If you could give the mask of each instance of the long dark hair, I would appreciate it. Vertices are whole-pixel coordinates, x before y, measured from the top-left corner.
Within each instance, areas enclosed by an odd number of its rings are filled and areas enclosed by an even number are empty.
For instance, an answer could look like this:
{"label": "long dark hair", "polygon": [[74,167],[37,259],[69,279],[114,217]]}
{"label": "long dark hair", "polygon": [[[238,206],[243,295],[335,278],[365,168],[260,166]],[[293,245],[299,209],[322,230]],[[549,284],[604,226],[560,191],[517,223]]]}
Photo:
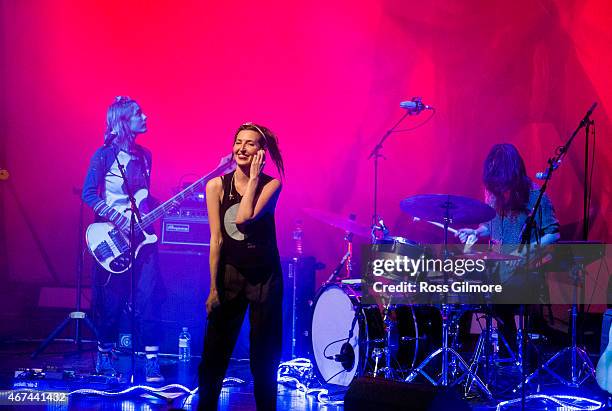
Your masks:
{"label": "long dark hair", "polygon": [[239,132],[245,130],[251,130],[256,132],[261,135],[260,144],[262,148],[268,151],[281,177],[284,178],[284,166],[277,138],[268,128],[251,122],[248,122],[241,125],[237,130],[234,136],[234,140],[235,140]]}
{"label": "long dark hair", "polygon": [[[524,211],[527,207],[532,182],[527,175],[524,162],[516,147],[511,144],[496,144],[491,149],[484,162],[483,169],[483,182],[486,189],[493,196],[491,205],[499,212],[504,213],[515,211]],[[504,195],[507,191],[509,194],[507,200]]]}

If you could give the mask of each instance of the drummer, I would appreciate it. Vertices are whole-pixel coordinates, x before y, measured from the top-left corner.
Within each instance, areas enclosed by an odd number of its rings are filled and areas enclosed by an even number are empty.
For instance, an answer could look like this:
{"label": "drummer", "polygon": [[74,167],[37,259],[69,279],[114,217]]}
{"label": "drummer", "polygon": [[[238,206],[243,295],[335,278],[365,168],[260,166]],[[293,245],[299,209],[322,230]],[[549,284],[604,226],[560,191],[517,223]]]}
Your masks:
{"label": "drummer", "polygon": [[[471,234],[480,237],[489,237],[491,242],[501,246],[500,252],[510,253],[516,251],[517,245],[521,243],[521,235],[524,224],[529,212],[534,206],[539,194],[539,187],[535,185],[527,175],[524,162],[515,146],[511,144],[497,144],[492,147],[484,162],[483,169],[483,181],[485,188],[485,202],[496,211],[496,215],[491,221],[481,224],[477,229],[463,228],[457,231],[456,235],[464,243]],[[536,228],[531,234],[530,244],[545,245],[559,241],[559,223],[555,215],[554,208],[548,196],[544,194],[536,220]],[[504,281],[508,278],[500,278]]]}
{"label": "drummer", "polygon": [[[527,175],[524,162],[516,147],[511,144],[497,144],[492,147],[483,164],[483,181],[485,189],[485,202],[495,210],[496,214],[492,220],[482,224],[476,229],[468,228],[463,228],[457,231],[456,235],[464,244],[469,236],[486,237],[490,238],[490,243],[499,247],[497,251],[508,254],[517,254],[517,248],[521,242],[522,230],[528,214],[533,208],[539,195],[539,189]],[[545,245],[557,242],[560,238],[559,229],[559,223],[556,217],[553,205],[548,196],[544,194],[535,223],[537,228],[532,231],[530,241],[532,245],[538,244]],[[513,318],[513,307],[508,306],[504,309],[500,307],[496,310],[500,319],[508,326],[503,326],[501,331],[508,338],[509,334],[516,330]],[[499,280],[506,283],[514,273],[513,263],[507,263],[499,271]],[[513,284],[518,287],[524,287],[524,284]]]}

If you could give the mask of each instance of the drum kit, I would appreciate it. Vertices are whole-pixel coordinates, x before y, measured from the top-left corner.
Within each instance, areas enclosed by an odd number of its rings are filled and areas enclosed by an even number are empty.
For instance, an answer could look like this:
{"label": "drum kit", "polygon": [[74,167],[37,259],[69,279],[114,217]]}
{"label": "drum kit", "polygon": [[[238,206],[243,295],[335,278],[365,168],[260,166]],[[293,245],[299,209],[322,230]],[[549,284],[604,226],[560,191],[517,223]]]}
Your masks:
{"label": "drum kit", "polygon": [[[443,293],[435,303],[415,300],[403,304],[392,294],[372,298],[369,288],[361,288],[362,280],[354,277],[354,236],[371,239],[369,256],[362,262],[363,274],[370,273],[378,259],[373,259],[373,255],[382,256],[385,264],[395,256],[400,260],[434,257],[438,260],[459,259],[485,261],[481,277],[465,279],[477,286],[479,281],[485,286],[490,285],[493,278],[501,279],[507,273],[516,281],[520,292],[527,289],[522,282],[523,277],[543,278],[532,273],[541,256],[537,246],[532,260],[532,247],[526,246],[526,258],[494,251],[490,248],[475,253],[477,236],[468,235],[462,252],[449,245],[449,234],[460,234],[451,224],[474,225],[492,221],[496,211],[483,202],[463,196],[442,194],[415,195],[401,201],[400,209],[415,220],[443,230],[443,244],[439,251],[405,238],[392,236],[378,213],[378,170],[384,142],[395,132],[411,130],[396,130],[408,115],[418,114],[419,110],[406,112],[380,139],[367,158],[373,160],[373,215],[371,227],[358,223],[354,214],[348,218],[325,211],[305,209],[305,213],[322,222],[345,232],[346,252],[327,280],[319,289],[313,303],[311,332],[314,369],[321,383],[348,386],[355,377],[364,376],[399,381],[412,382],[419,378],[437,387],[463,387],[465,397],[473,393],[491,401],[499,388],[494,376],[496,367],[508,361],[520,369],[520,380],[513,392],[521,391],[521,404],[524,410],[526,398],[526,385],[545,370],[567,386],[577,387],[594,374],[594,369],[585,351],[576,346],[577,296],[572,306],[572,345],[560,351],[528,376],[526,355],[527,333],[524,328],[525,306],[520,304],[519,323],[516,332],[516,352],[512,351],[511,344],[494,328],[494,319],[500,311],[492,306],[493,301],[504,302],[493,298],[489,292],[480,293],[481,300],[463,301],[452,293]],[[485,323],[470,359],[464,359],[458,349],[459,319],[468,311],[482,313]],[[560,163],[577,131],[585,125],[594,108],[594,104],[568,142],[549,162],[547,177],[534,207],[526,222],[518,251],[523,251],[523,244],[529,244],[537,210],[555,165]],[[416,273],[417,279],[424,274],[427,284],[440,285],[443,291],[450,284],[449,271]],[[575,295],[587,259],[573,256],[568,263],[573,272]],[[552,365],[569,354],[571,358],[570,366],[571,378],[566,381],[552,370]],[[401,270],[384,270],[378,279],[399,280]],[[507,351],[508,358],[500,358],[501,351]],[[585,222],[589,221],[585,202]],[[538,272],[554,271],[539,267]],[[589,227],[585,224],[585,239]],[[451,269],[453,275],[461,275]]]}
{"label": "drum kit", "polygon": [[[420,376],[435,386],[451,386],[464,385],[466,394],[474,385],[485,398],[491,399],[490,381],[478,374],[479,365],[484,361],[484,368],[491,367],[494,360],[493,350],[488,348],[493,332],[491,314],[487,314],[487,326],[477,344],[477,351],[468,362],[457,351],[459,319],[467,311],[481,308],[452,302],[435,305],[394,304],[390,301],[384,301],[380,304],[365,304],[362,300],[361,279],[353,279],[353,237],[372,238],[372,246],[376,251],[415,259],[429,251],[415,241],[390,235],[382,220],[370,227],[357,223],[353,214],[348,219],[336,214],[312,209],[304,209],[305,213],[326,224],[346,232],[347,251],[336,268],[318,291],[313,304],[311,335],[315,371],[322,383],[348,386],[358,375],[411,382]],[[409,197],[401,202],[401,210],[414,218],[443,229],[444,240],[441,252],[445,259],[449,254],[448,234],[456,233],[450,224],[477,224],[487,222],[495,216],[495,211],[484,203],[467,197],[435,194]],[[492,252],[474,253],[466,249],[463,258],[482,258],[494,262],[516,260],[516,256]],[[513,361],[520,357],[509,351]],[[346,274],[340,275],[342,267],[346,267]],[[468,238],[468,243],[474,243],[476,238]]]}

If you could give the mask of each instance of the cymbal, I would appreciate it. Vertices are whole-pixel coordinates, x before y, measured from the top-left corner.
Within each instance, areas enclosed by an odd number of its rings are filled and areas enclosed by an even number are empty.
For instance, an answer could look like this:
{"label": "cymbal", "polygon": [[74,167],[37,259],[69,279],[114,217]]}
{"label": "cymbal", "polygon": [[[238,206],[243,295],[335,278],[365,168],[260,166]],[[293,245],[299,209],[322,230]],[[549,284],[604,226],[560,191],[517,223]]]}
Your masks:
{"label": "cymbal", "polygon": [[331,226],[341,229],[344,231],[363,237],[369,238],[371,235],[371,228],[343,216],[326,211],[309,208],[304,208],[303,211],[307,214],[316,219]]}
{"label": "cymbal", "polygon": [[522,257],[515,255],[509,254],[505,254],[493,251],[484,251],[480,252],[475,252],[463,254],[458,254],[453,257],[456,259],[476,260],[480,259],[496,262],[497,261],[509,261],[520,260]]}
{"label": "cymbal", "polygon": [[473,224],[483,223],[494,218],[495,212],[493,208],[478,200],[462,196],[443,194],[426,194],[409,197],[401,201],[400,206],[402,211],[416,217],[426,220],[443,222],[445,218],[448,210],[448,214],[452,220],[452,223]]}

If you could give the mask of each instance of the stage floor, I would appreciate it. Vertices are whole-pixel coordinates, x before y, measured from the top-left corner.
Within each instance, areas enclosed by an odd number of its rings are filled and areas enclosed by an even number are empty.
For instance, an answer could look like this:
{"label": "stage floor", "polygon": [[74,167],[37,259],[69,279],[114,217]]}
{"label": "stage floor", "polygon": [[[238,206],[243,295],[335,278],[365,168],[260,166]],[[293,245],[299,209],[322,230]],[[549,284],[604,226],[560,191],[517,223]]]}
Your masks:
{"label": "stage floor", "polygon": [[[91,344],[84,344],[85,351],[76,352],[74,343],[56,342],[34,360],[29,357],[39,343],[29,342],[0,344],[0,390],[13,389],[15,371],[19,369],[53,367],[73,370],[80,374],[92,373],[95,360],[95,346]],[[132,393],[117,397],[105,397],[89,395],[71,396],[67,406],[60,406],[45,409],[61,410],[68,409],[125,410],[170,410],[175,409],[196,410],[197,396],[189,397],[182,395],[166,401],[149,396],[145,397]],[[220,401],[220,410],[255,410],[252,381],[247,360],[232,360],[227,376],[244,381],[228,383],[223,389]],[[343,406],[320,403],[314,394],[307,395],[291,387],[279,383],[278,410],[324,410],[329,411],[342,410]],[[162,371],[166,379],[163,385],[172,384],[180,384],[193,390],[197,385],[197,366],[200,359],[194,357],[190,364],[181,364],[173,357],[163,356],[160,360]],[[578,389],[568,389],[544,376],[541,386],[541,392],[554,394],[579,395],[601,401],[607,401],[607,395],[597,387],[595,381],[590,381]],[[496,403],[484,401],[474,397],[470,402],[471,409],[478,411],[494,411]],[[119,355],[117,366],[119,372],[127,373],[130,368],[130,355]],[[48,381],[50,388],[63,386],[65,391],[85,386],[68,387],[66,383],[45,380],[45,385]],[[142,371],[145,359],[137,358],[137,378],[143,379]],[[19,410],[41,409],[41,407],[19,406]],[[508,366],[506,372],[510,381],[514,371]],[[344,392],[340,391],[333,399],[342,399]],[[101,389],[105,387],[98,384],[94,388]],[[10,409],[6,405],[0,409]],[[531,407],[527,409],[546,409]],[[512,394],[505,397],[512,398]],[[179,393],[180,389],[173,392]]]}

